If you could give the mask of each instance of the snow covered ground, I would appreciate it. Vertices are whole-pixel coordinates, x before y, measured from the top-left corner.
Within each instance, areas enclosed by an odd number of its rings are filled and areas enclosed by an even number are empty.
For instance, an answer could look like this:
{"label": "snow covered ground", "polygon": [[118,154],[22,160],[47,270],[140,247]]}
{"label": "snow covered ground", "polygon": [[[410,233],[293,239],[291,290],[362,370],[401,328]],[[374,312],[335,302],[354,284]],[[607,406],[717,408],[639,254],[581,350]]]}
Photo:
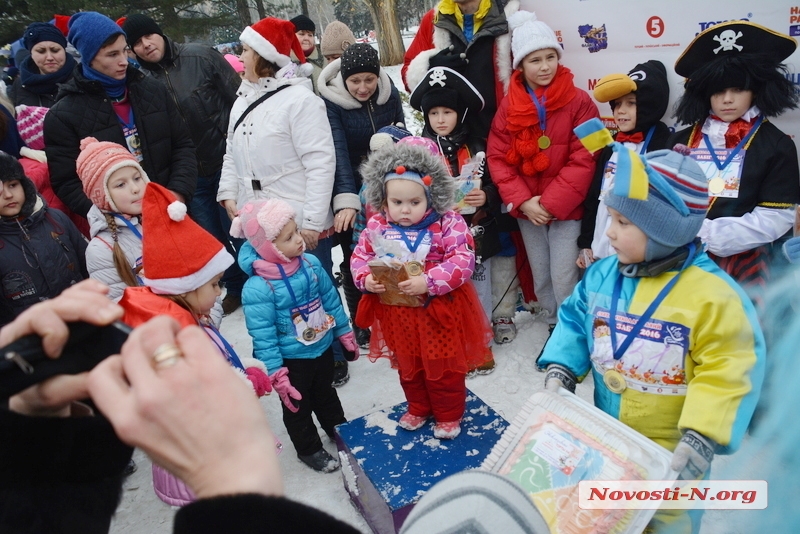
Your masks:
{"label": "snow covered ground", "polygon": [[[527,312],[519,312],[515,319],[519,333],[514,343],[494,347],[497,368],[494,373],[469,379],[467,384],[470,389],[507,420],[511,420],[531,394],[542,389],[544,374],[535,370],[534,361],[547,337],[547,325]],[[321,474],[314,472],[298,460],[282,422],[280,404],[277,394],[261,399],[267,417],[276,435],[285,445],[279,458],[284,478],[286,496],[319,508],[367,533],[371,531],[358,511],[351,505],[343,484],[341,473]],[[111,534],[170,533],[175,510],[158,499],[153,492],[149,459],[138,449],[134,456],[139,468],[125,483],[123,498],[111,527]],[[386,359],[372,364],[366,357],[350,364],[350,382],[337,390],[347,417],[353,419],[405,401],[395,370],[390,368]],[[244,317],[241,309],[224,319],[221,330],[239,354],[251,354],[252,344],[244,323]],[[745,534],[736,525],[737,511],[709,511],[705,514],[701,534]],[[591,402],[593,384],[590,376],[577,390],[581,397]],[[398,66],[387,69],[398,87],[402,89]],[[327,450],[336,455],[336,446],[319,430]],[[410,121],[408,126],[414,134],[419,132],[422,124]],[[719,459],[714,466],[737,460],[733,457]],[[342,254],[334,252],[334,266],[340,263]],[[410,109],[406,109],[406,117],[411,118]]]}

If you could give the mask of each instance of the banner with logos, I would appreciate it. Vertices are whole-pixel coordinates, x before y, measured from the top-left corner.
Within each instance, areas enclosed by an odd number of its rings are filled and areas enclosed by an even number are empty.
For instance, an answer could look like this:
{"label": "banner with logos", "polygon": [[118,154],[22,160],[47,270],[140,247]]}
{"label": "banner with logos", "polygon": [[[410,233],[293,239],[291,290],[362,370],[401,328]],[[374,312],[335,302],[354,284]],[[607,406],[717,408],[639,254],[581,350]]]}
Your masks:
{"label": "banner with logos", "polygon": [[[670,117],[676,101],[683,92],[683,79],[674,72],[674,62],[697,34],[718,23],[733,20],[746,20],[762,25],[800,40],[800,1],[773,0],[522,0],[522,9],[533,11],[554,30],[564,50],[562,62],[575,73],[575,84],[591,94],[598,79],[611,73],[627,73],[637,64],[652,59],[661,61],[667,69],[670,92],[670,105],[665,122],[672,127],[675,121]],[[800,139],[800,110],[794,110],[772,120],[777,126],[796,140]],[[796,52],[785,61],[798,92],[800,92],[800,52]],[[604,121],[613,121],[608,103],[598,105]]]}

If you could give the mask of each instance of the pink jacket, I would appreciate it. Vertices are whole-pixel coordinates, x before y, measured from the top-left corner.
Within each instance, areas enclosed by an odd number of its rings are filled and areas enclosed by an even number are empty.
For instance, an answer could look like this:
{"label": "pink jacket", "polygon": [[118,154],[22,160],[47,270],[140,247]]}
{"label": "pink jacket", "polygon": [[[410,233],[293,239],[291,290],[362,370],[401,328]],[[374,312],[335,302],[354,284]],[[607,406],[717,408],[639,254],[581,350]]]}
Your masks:
{"label": "pink jacket", "polygon": [[[466,283],[472,276],[475,264],[474,241],[467,224],[461,215],[453,211],[448,211],[437,221],[431,224],[428,229],[431,233],[432,242],[430,251],[426,257],[425,273],[429,295],[444,295]],[[370,218],[351,257],[351,269],[356,286],[365,293],[365,280],[370,271],[368,262],[377,258],[368,237],[376,232],[384,233],[390,226],[384,214],[378,213]]]}

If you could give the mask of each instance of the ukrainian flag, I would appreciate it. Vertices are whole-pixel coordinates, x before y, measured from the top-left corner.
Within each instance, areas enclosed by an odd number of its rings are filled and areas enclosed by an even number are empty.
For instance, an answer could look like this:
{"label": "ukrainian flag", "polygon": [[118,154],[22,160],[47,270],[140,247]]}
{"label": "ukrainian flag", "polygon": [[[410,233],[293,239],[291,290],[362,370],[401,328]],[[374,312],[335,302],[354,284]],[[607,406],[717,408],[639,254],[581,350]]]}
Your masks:
{"label": "ukrainian flag", "polygon": [[614,142],[609,130],[605,128],[601,121],[596,117],[577,126],[573,131],[587,150],[593,153],[613,143]]}
{"label": "ukrainian flag", "polygon": [[613,148],[617,154],[617,167],[614,179],[613,191],[615,195],[640,200],[647,200],[649,184],[648,173],[643,160],[629,149],[616,142]]}

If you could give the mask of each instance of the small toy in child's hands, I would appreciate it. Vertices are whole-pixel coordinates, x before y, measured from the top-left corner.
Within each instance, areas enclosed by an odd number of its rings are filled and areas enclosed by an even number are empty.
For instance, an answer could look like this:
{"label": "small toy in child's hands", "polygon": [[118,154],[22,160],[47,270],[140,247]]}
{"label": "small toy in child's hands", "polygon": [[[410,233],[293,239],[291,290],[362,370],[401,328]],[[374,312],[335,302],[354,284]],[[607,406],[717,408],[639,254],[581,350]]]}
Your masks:
{"label": "small toy in child's hands", "polygon": [[481,188],[481,178],[484,173],[485,157],[485,153],[481,151],[471,158],[470,158],[462,165],[460,175],[455,179],[457,188],[455,194],[456,210],[463,215],[474,214],[478,208],[468,205],[465,201],[466,196],[470,191]]}
{"label": "small toy in child's hands", "polygon": [[414,307],[420,307],[424,305],[424,297],[419,295],[409,295],[402,292],[398,284],[407,280],[412,276],[418,276],[422,274],[424,269],[421,263],[413,261],[403,263],[395,260],[374,260],[367,263],[375,281],[385,286],[386,291],[379,294],[381,304]]}

